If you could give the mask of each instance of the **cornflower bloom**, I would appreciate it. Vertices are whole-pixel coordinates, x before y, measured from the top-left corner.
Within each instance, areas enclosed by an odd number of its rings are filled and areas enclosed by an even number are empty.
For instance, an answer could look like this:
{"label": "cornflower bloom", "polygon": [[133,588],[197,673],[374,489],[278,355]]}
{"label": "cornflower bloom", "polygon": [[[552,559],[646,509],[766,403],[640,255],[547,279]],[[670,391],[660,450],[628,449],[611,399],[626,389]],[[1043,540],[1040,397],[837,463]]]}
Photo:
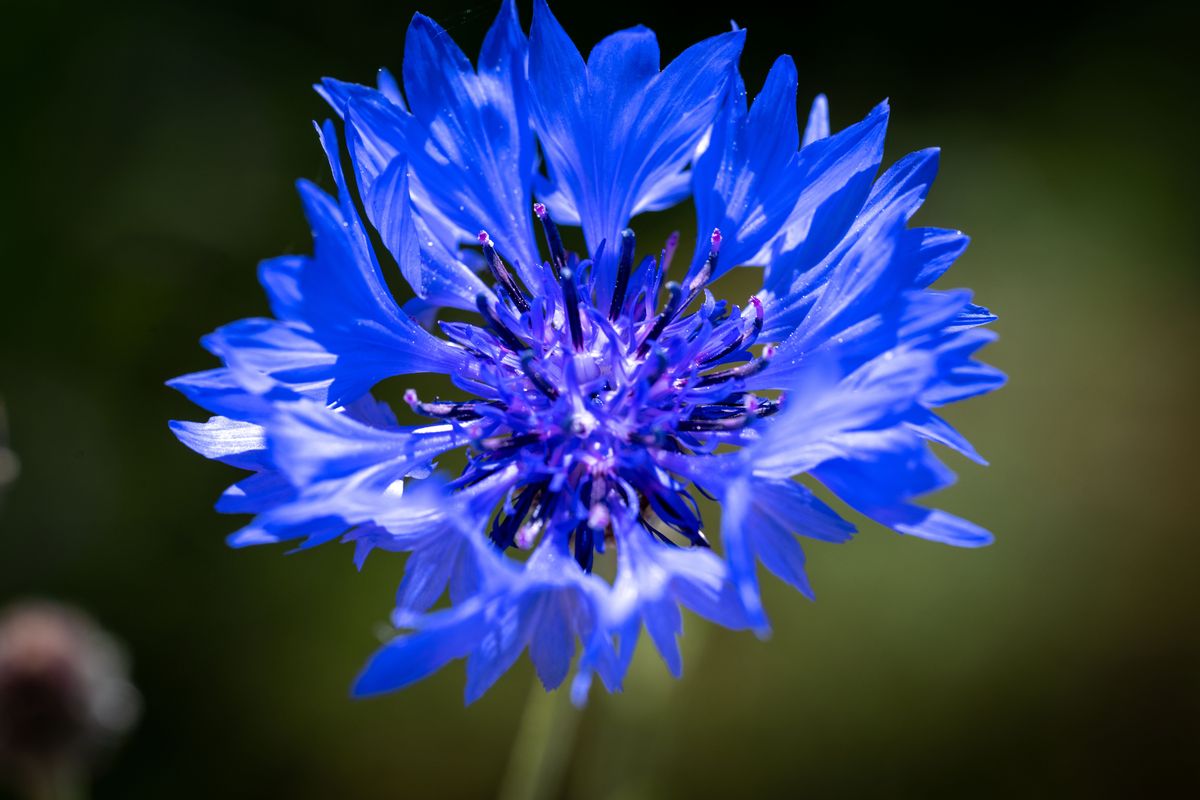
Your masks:
{"label": "cornflower bloom", "polygon": [[[832,134],[823,95],[799,128],[794,64],[780,57],[751,105],[736,67],[746,34],[739,29],[699,42],[662,69],[655,34],[640,26],[608,36],[584,60],[542,0],[537,0],[527,38],[512,2],[505,2],[474,67],[443,29],[418,14],[407,32],[402,84],[381,70],[376,89],[327,79],[317,87],[341,120],[318,127],[336,189],[333,196],[304,181],[298,187],[314,236],[314,254],[271,259],[259,268],[274,316],[233,322],[203,340],[222,366],[171,383],[214,416],[205,423],[173,422],[178,437],[198,453],[253,472],[224,492],[217,509],[256,516],[230,539],[234,546],[294,541],[303,549],[334,541],[352,542],[359,564],[374,550],[408,554],[393,619],[402,631],[370,660],[354,687],[362,695],[403,687],[462,657],[467,661],[466,701],[480,697],[526,650],[547,689],[565,682],[578,649],[572,697],[582,703],[594,675],[618,690],[643,626],[672,673],[680,674],[681,607],[728,628],[768,629],[759,593],[758,565],[810,596],[799,537],[843,543],[855,528],[795,478],[809,474],[856,511],[902,534],[968,547],[988,543],[990,534],[970,522],[911,502],[953,479],[927,445],[931,440],[979,460],[969,443],[934,412],[937,407],[997,388],[1004,376],[971,358],[993,336],[979,327],[995,318],[965,291],[929,289],[968,244],[959,231],[907,226],[935,178],[937,150],[909,154],[878,176],[889,109],[882,103],[854,125]],[[647,249],[627,226],[635,215],[672,206],[691,197],[699,231],[690,258],[676,235]],[[447,376],[451,398],[404,394],[410,424],[370,394],[383,379],[420,373]],[[709,289],[731,268],[761,267],[762,289],[736,306]],[[376,236],[416,295],[402,306],[389,290]],[[701,494],[721,504],[720,537],[708,536],[697,499]],[[466,465],[456,474],[440,474],[433,460],[461,449]],[[583,252],[567,249],[559,225],[581,228]]]}

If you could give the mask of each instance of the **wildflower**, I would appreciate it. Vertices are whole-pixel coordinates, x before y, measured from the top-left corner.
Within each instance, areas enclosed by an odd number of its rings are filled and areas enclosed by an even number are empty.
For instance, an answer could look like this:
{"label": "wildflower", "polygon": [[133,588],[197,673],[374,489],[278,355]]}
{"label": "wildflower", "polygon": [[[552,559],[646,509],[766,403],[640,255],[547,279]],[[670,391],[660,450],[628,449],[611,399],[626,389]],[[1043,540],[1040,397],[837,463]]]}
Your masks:
{"label": "wildflower", "polygon": [[127,659],[119,643],[78,610],[46,602],[25,601],[0,609],[0,772],[10,771],[33,789],[50,781],[73,782],[82,777],[93,760],[115,745],[134,724],[140,711],[140,696],[129,680]]}
{"label": "wildflower", "polygon": [[[781,57],[751,106],[736,69],[745,31],[735,30],[695,44],[662,69],[655,34],[640,26],[606,37],[584,60],[543,1],[537,0],[528,39],[508,1],[485,39],[476,70],[441,27],[417,14],[407,34],[402,83],[383,70],[376,89],[326,79],[318,88],[341,119],[352,175],[344,174],[336,125],[319,127],[337,196],[301,181],[300,194],[314,234],[314,254],[266,261],[259,271],[275,317],[234,322],[203,340],[223,365],[171,383],[215,416],[206,423],[172,423],[184,443],[206,456],[253,472],[222,495],[218,510],[256,515],[231,544],[353,542],[359,564],[375,550],[408,554],[393,619],[402,632],[371,659],[355,686],[359,695],[387,691],[416,681],[455,659],[467,659],[467,701],[478,699],[526,650],[547,689],[562,684],[579,649],[572,694],[581,703],[594,676],[616,691],[644,626],[672,673],[680,674],[681,606],[724,627],[768,630],[757,585],[757,564],[810,595],[799,536],[845,542],[855,529],[794,478],[811,474],[859,512],[901,533],[962,546],[985,545],[990,535],[967,521],[910,502],[952,479],[926,444],[935,441],[979,460],[975,451],[933,409],[998,387],[1003,376],[970,356],[993,337],[978,327],[994,318],[965,292],[929,289],[968,243],[960,232],[907,226],[933,181],[938,151],[912,153],[878,177],[889,108],[882,103],[857,124],[831,135],[823,96],[799,131],[794,67]],[[647,248],[627,225],[636,214],[672,206],[691,196],[700,233],[689,261],[675,236]],[[385,378],[420,373],[445,374],[456,388],[453,398],[403,396],[414,424],[404,424],[370,392]],[[763,289],[739,305],[714,297],[709,285],[734,267],[762,267]],[[390,293],[367,226],[371,225],[417,297],[402,307]],[[696,495],[719,498],[723,520],[717,542],[706,533]],[[440,475],[433,460],[460,449],[467,463],[458,475]],[[586,253],[567,250],[559,226],[580,226]],[[440,309],[457,309],[475,316],[423,327]]]}

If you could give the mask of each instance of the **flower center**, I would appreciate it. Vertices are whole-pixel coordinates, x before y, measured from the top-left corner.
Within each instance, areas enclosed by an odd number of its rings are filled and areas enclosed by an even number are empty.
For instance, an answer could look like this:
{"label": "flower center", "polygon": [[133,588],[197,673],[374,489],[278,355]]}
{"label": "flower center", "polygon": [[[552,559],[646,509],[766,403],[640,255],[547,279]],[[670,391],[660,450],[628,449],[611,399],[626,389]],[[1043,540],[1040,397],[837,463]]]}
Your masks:
{"label": "flower center", "polygon": [[554,222],[539,203],[535,207],[551,256],[538,272],[541,285],[522,288],[504,264],[486,232],[478,234],[484,259],[495,282],[496,295],[480,294],[475,301],[485,324],[442,323],[443,332],[475,357],[474,371],[457,383],[479,399],[457,402],[421,402],[411,389],[405,399],[419,414],[458,421],[472,436],[472,454],[459,483],[468,486],[516,460],[527,480],[491,531],[499,546],[530,547],[552,513],[575,519],[576,558],[590,570],[592,547],[601,547],[613,504],[653,515],[687,539],[703,544],[697,512],[677,498],[687,493],[655,460],[660,454],[708,451],[722,443],[736,443],[741,428],[778,410],[779,402],[745,392],[744,380],[766,367],[767,360],[750,353],[763,326],[763,304],[754,296],[743,310],[714,299],[705,286],[719,259],[721,235],[714,230],[708,260],[682,284],[665,280],[679,237],[672,235],[661,252],[634,265],[635,237],[631,230],[623,231],[614,269],[597,270],[603,251],[584,261],[566,251]]}

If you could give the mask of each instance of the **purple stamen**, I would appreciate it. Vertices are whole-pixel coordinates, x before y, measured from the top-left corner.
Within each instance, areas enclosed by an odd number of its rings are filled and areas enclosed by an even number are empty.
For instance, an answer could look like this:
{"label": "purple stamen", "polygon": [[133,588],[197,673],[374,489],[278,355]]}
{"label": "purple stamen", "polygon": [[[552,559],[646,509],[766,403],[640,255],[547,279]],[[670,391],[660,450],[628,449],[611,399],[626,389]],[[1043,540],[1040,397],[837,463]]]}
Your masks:
{"label": "purple stamen", "polygon": [[476,306],[492,331],[504,345],[515,352],[520,352],[528,348],[502,321],[484,293],[479,293],[476,298]]}
{"label": "purple stamen", "polygon": [[680,236],[679,231],[674,231],[669,236],[665,244],[662,256],[661,270],[664,275],[668,271],[674,255],[677,249]]}
{"label": "purple stamen", "polygon": [[494,244],[485,230],[479,232],[478,239],[483,251],[483,255],[495,281],[502,287],[509,298],[521,313],[531,310],[527,300],[511,275],[507,270],[495,249]]}
{"label": "purple stamen", "polygon": [[628,287],[634,255],[635,243],[635,233],[627,228],[621,232],[621,247],[618,265],[618,272],[608,316],[610,321],[616,321],[620,314],[623,307]]}
{"label": "purple stamen", "polygon": [[697,386],[701,387],[713,385],[734,379],[743,379],[759,373],[768,366],[769,362],[768,358],[757,358],[739,366],[702,376]]}
{"label": "purple stamen", "polygon": [[532,350],[526,350],[520,356],[521,369],[535,388],[551,400],[557,399],[560,391],[535,369],[533,364],[535,357]]}
{"label": "purple stamen", "polygon": [[505,408],[499,401],[432,402],[428,403],[417,401],[410,404],[414,411],[427,417],[446,419],[452,419],[462,422],[470,422],[478,419],[482,416],[479,409],[484,406],[490,406],[494,408]]}
{"label": "purple stamen", "polygon": [[561,271],[566,266],[566,252],[558,229],[552,218],[548,215],[546,207],[540,203],[535,203],[533,209],[541,223],[551,257],[551,263],[556,277],[560,277]]}
{"label": "purple stamen", "polygon": [[656,340],[674,317],[680,306],[682,297],[682,289],[678,283],[672,281],[666,285],[669,295],[667,302],[663,310],[656,319],[654,325],[643,340],[637,351],[638,357],[644,357],[652,342]]}
{"label": "purple stamen", "polygon": [[584,341],[579,306],[579,299],[573,271],[565,267],[560,274],[564,299],[565,313],[568,319],[573,347],[576,353],[584,349]]}
{"label": "purple stamen", "polygon": [[761,300],[756,296],[752,296],[748,301],[754,306],[756,315],[750,333],[744,332],[726,347],[711,356],[704,356],[701,360],[701,364],[710,364],[716,362],[741,349],[750,347],[755,342],[763,327],[764,319],[764,310]]}
{"label": "purple stamen", "polygon": [[722,241],[722,233],[715,227],[710,237],[710,252],[704,263],[688,283],[688,302],[707,284],[714,274]]}
{"label": "purple stamen", "polygon": [[593,536],[593,530],[586,525],[580,525],[574,531],[574,553],[576,561],[585,572],[590,573],[592,569],[594,557]]}

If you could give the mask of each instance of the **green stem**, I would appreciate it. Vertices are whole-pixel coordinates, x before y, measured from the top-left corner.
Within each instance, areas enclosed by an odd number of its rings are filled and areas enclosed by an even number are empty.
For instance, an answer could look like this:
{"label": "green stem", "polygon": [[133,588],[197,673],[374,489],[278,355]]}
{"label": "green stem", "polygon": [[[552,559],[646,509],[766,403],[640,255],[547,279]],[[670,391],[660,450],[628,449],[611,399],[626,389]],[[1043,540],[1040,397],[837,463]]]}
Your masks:
{"label": "green stem", "polygon": [[[668,788],[659,784],[662,762],[688,756],[678,751],[677,739],[660,734],[665,730],[664,720],[669,720],[685,697],[685,686],[672,677],[650,642],[643,641],[627,675],[623,695],[599,708],[600,716],[589,723],[589,737],[598,752],[604,752],[603,762],[584,760],[573,775],[573,783],[568,787],[570,796],[595,800],[628,800],[632,798],[655,798],[669,794]],[[690,615],[685,620],[685,634],[680,641],[683,656],[685,676],[696,669],[708,647],[710,628]],[[647,737],[647,731],[661,732]]]}
{"label": "green stem", "polygon": [[547,693],[536,679],[531,688],[513,745],[499,795],[500,800],[544,800],[555,796],[562,785],[565,772],[571,757],[575,735],[582,712],[571,704],[567,688]]}

